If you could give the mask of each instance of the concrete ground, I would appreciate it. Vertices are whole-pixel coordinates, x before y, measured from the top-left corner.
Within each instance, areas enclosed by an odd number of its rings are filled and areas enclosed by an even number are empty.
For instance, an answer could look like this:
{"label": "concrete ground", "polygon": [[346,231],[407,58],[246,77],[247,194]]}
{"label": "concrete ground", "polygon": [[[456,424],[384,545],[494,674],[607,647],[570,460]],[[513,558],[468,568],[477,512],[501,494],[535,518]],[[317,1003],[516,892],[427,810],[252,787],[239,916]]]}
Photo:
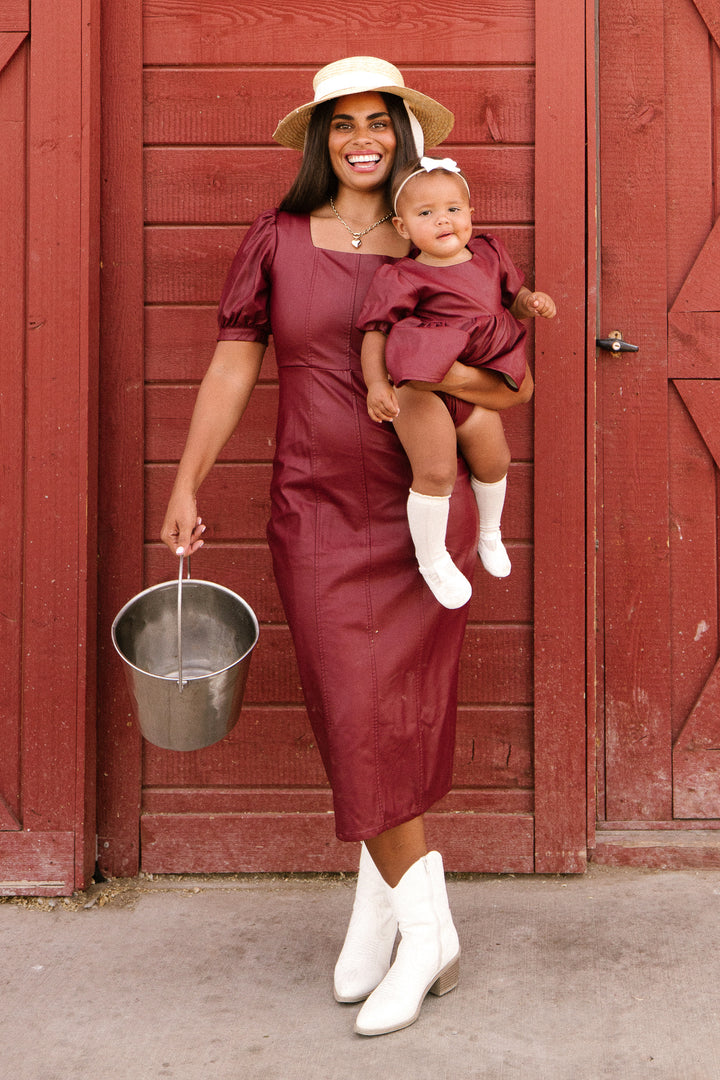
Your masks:
{"label": "concrete ground", "polygon": [[9,1080],[68,1080],[96,1076],[125,1080],[230,1080],[481,1080],[583,1080],[657,1078],[664,1080],[718,1080],[720,1076],[720,966],[719,939],[720,871],[644,871],[593,867],[585,877],[451,876],[448,890],[463,949],[460,986],[443,998],[428,997],[417,1024],[403,1031],[371,1039],[352,1034],[357,1005],[338,1005],[332,997],[331,974],[352,904],[353,879],[337,877],[159,877],[107,882],[69,900],[4,900],[0,902],[0,1075]]}

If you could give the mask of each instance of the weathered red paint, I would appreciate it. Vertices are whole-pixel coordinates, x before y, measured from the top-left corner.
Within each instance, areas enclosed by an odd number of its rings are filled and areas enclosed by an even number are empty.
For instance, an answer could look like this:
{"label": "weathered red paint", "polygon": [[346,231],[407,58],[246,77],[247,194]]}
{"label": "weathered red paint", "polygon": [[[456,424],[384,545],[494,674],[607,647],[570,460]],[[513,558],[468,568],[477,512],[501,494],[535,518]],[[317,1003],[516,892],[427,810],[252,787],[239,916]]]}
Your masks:
{"label": "weathered red paint", "polygon": [[[30,22],[26,3],[5,5],[0,26],[12,32],[0,38],[0,57],[9,62],[0,76],[0,93],[18,116],[17,138],[8,141],[12,173],[3,164],[2,183],[25,226],[14,239],[2,273],[17,273],[14,281],[5,281],[16,312],[9,320],[12,365],[2,371],[2,396],[17,412],[8,418],[8,436],[19,436],[7,459],[15,469],[6,495],[11,501],[9,524],[23,538],[21,573],[17,550],[9,553],[9,611],[14,614],[8,652],[3,654],[12,668],[15,694],[8,706],[9,750],[1,775],[3,802],[0,842],[0,892],[49,894],[69,891],[88,880],[95,863],[94,719],[95,715],[95,553],[96,397],[98,297],[98,70],[99,3],[95,0],[71,0],[61,7],[44,0],[34,4]],[[21,252],[26,262],[26,276],[18,265]],[[28,97],[24,98],[26,62]]]}
{"label": "weathered red paint", "polygon": [[635,3],[614,0],[600,7],[600,89],[603,256],[601,333],[616,329],[642,348],[639,354],[599,355],[599,371],[604,522],[601,552],[604,574],[605,769],[595,859],[652,866],[719,866],[720,854],[712,818],[720,818],[720,773],[715,762],[718,744],[718,679],[717,467],[720,456],[717,434],[720,247],[714,126],[717,111],[718,21],[713,5],[689,0]]}

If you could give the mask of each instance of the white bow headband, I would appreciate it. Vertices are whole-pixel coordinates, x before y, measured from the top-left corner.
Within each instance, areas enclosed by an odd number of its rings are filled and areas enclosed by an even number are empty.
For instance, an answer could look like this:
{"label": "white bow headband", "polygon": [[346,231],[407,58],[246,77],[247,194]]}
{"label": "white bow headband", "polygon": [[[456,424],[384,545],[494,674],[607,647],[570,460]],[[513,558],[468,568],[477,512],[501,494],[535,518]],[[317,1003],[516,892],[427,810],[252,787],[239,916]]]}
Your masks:
{"label": "white bow headband", "polygon": [[412,173],[402,182],[395,195],[393,206],[395,214],[397,215],[397,204],[399,196],[406,184],[413,178],[424,173],[428,174],[437,169],[454,173],[463,181],[470,197],[469,187],[465,178],[462,174],[460,168],[454,160],[449,158],[437,159],[423,156],[420,160],[420,167]]}

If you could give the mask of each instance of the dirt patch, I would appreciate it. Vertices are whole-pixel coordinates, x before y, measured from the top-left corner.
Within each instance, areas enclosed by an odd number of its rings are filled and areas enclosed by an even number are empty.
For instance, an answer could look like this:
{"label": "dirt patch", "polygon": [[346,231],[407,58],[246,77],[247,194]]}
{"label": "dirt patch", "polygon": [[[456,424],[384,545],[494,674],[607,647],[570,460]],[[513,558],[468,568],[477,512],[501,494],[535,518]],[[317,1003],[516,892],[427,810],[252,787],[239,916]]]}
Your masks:
{"label": "dirt patch", "polygon": [[50,911],[59,910],[74,911],[89,910],[110,905],[118,907],[131,907],[137,902],[142,891],[141,884],[137,878],[128,879],[117,878],[92,883],[85,891],[76,891],[69,897],[48,897],[14,896],[0,897],[0,904],[8,904],[38,911]]}

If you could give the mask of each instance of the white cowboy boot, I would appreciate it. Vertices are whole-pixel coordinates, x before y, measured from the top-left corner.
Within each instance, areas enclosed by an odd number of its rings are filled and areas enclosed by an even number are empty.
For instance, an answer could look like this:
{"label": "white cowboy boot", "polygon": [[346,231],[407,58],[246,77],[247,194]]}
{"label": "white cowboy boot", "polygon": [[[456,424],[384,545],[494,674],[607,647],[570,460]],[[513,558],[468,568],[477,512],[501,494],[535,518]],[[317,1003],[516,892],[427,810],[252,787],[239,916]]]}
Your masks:
{"label": "white cowboy boot", "polygon": [[362,843],[355,899],[346,937],[334,971],[334,997],[339,1002],[357,1002],[365,999],[387,974],[397,933],[397,921],[390,902],[389,887],[380,874],[364,843]]}
{"label": "white cowboy boot", "polygon": [[395,888],[390,890],[391,902],[398,919],[401,938],[396,959],[385,978],[367,999],[357,1017],[355,1032],[364,1035],[380,1035],[407,1027],[417,1019],[424,999],[428,992],[440,996],[455,988],[458,982],[460,946],[448,904],[442,858],[438,852],[432,851],[412,865]]}

